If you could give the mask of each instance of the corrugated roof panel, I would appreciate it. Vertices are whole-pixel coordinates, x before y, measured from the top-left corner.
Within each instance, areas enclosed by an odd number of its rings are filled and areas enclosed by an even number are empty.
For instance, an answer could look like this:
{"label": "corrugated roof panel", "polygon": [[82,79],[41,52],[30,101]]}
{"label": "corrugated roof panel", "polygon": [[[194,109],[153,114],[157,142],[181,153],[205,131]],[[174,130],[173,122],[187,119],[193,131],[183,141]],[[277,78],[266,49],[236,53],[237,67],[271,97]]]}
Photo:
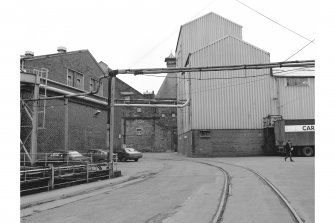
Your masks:
{"label": "corrugated roof panel", "polygon": [[176,50],[178,53],[178,48],[182,47],[182,55],[178,58],[181,60],[179,65],[184,66],[187,58],[188,54],[208,45],[225,36],[230,35],[242,39],[242,27],[214,13],[210,13],[191,22],[182,26],[181,28]]}

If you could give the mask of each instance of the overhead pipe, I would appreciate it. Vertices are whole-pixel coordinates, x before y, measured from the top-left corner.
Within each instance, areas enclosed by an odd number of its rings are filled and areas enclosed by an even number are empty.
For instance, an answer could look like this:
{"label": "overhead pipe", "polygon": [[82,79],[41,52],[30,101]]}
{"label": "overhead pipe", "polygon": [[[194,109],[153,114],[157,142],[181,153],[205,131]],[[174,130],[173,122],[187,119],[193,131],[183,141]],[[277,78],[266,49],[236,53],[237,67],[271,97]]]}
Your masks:
{"label": "overhead pipe", "polygon": [[267,69],[271,68],[294,67],[315,67],[315,60],[306,60],[302,61],[288,61],[272,63],[260,64],[254,64],[236,65],[222,66],[200,67],[192,67],[170,68],[154,68],[134,69],[130,69],[114,70],[108,69],[109,75],[126,74],[142,75],[149,74],[167,73],[186,72],[190,72],[221,71],[243,70],[248,69]]}
{"label": "overhead pipe", "polygon": [[[41,85],[41,87],[46,88],[46,87],[49,89],[53,89],[53,91],[60,93],[62,93],[67,92],[63,95],[59,96],[48,97],[44,98],[30,99],[26,99],[23,101],[34,101],[45,100],[49,100],[65,98],[77,97],[88,96],[93,95],[99,92],[100,87],[102,79],[105,78],[110,78],[107,76],[100,76],[98,80],[98,87],[94,91],[82,93],[76,93],[74,94],[70,92],[61,90],[45,85]],[[61,92],[62,91],[64,92]]]}
{"label": "overhead pipe", "polygon": [[156,107],[173,108],[182,108],[186,106],[190,103],[190,99],[188,99],[184,104],[170,105],[172,104],[167,105],[169,104],[114,104],[114,106],[119,107]]}
{"label": "overhead pipe", "polygon": [[[86,94],[86,95],[90,93],[91,92],[87,93],[77,94],[75,95],[68,91],[59,89],[55,87],[52,87],[44,85],[40,85],[40,87],[45,88],[47,87],[49,90],[58,93],[63,94],[65,95],[60,96],[56,96],[56,98],[52,97],[46,98],[41,98],[40,100],[46,99],[47,100],[62,98],[67,98],[71,96],[72,97],[80,98],[84,100],[96,103],[102,105],[107,105],[107,103],[102,101],[91,98],[85,97],[86,96],[81,94]],[[31,100],[33,99],[28,99]]]}

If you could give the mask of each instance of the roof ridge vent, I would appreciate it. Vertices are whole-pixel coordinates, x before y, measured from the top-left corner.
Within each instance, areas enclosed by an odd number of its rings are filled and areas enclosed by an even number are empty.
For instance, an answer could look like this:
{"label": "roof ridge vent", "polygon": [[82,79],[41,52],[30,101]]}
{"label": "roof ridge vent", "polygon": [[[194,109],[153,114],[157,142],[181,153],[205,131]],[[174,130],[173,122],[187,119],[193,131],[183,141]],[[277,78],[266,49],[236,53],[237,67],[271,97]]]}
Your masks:
{"label": "roof ridge vent", "polygon": [[59,53],[66,53],[67,51],[66,47],[61,46],[57,47],[58,54]]}
{"label": "roof ridge vent", "polygon": [[32,51],[25,51],[25,57],[34,57],[34,52]]}

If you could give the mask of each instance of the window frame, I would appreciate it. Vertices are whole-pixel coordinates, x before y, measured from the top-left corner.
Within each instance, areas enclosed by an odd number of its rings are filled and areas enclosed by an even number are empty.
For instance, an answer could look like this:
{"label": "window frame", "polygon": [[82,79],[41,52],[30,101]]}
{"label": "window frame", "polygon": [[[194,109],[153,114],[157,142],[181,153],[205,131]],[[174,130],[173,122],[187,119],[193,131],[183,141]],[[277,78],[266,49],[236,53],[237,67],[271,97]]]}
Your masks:
{"label": "window frame", "polygon": [[142,136],[143,134],[143,128],[136,128],[136,135],[138,136]]}
{"label": "window frame", "polygon": [[[84,90],[85,88],[85,75],[82,73],[72,69],[68,68],[67,71],[67,86],[73,87],[77,89]],[[75,82],[79,79],[81,82],[80,87],[77,87],[77,82]],[[69,83],[69,78],[71,76],[72,79]],[[81,78],[78,78],[79,77]],[[72,84],[69,84],[70,83]]]}
{"label": "window frame", "polygon": [[286,87],[306,87],[310,86],[310,83],[309,78],[305,77],[289,77],[291,78],[286,78]]}

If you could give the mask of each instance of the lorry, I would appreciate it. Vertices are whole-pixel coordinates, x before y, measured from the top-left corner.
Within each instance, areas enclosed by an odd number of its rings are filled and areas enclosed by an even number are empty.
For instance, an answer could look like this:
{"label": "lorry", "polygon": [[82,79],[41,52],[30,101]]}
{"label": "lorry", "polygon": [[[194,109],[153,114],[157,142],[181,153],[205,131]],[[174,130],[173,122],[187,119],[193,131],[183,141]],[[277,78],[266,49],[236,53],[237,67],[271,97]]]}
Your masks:
{"label": "lorry", "polygon": [[290,140],[294,149],[292,154],[295,156],[302,156],[309,157],[315,155],[315,119],[286,119],[286,120],[281,117],[277,117],[269,122],[264,130],[265,142],[265,149],[267,154],[281,154],[285,153],[284,146],[288,140]]}

